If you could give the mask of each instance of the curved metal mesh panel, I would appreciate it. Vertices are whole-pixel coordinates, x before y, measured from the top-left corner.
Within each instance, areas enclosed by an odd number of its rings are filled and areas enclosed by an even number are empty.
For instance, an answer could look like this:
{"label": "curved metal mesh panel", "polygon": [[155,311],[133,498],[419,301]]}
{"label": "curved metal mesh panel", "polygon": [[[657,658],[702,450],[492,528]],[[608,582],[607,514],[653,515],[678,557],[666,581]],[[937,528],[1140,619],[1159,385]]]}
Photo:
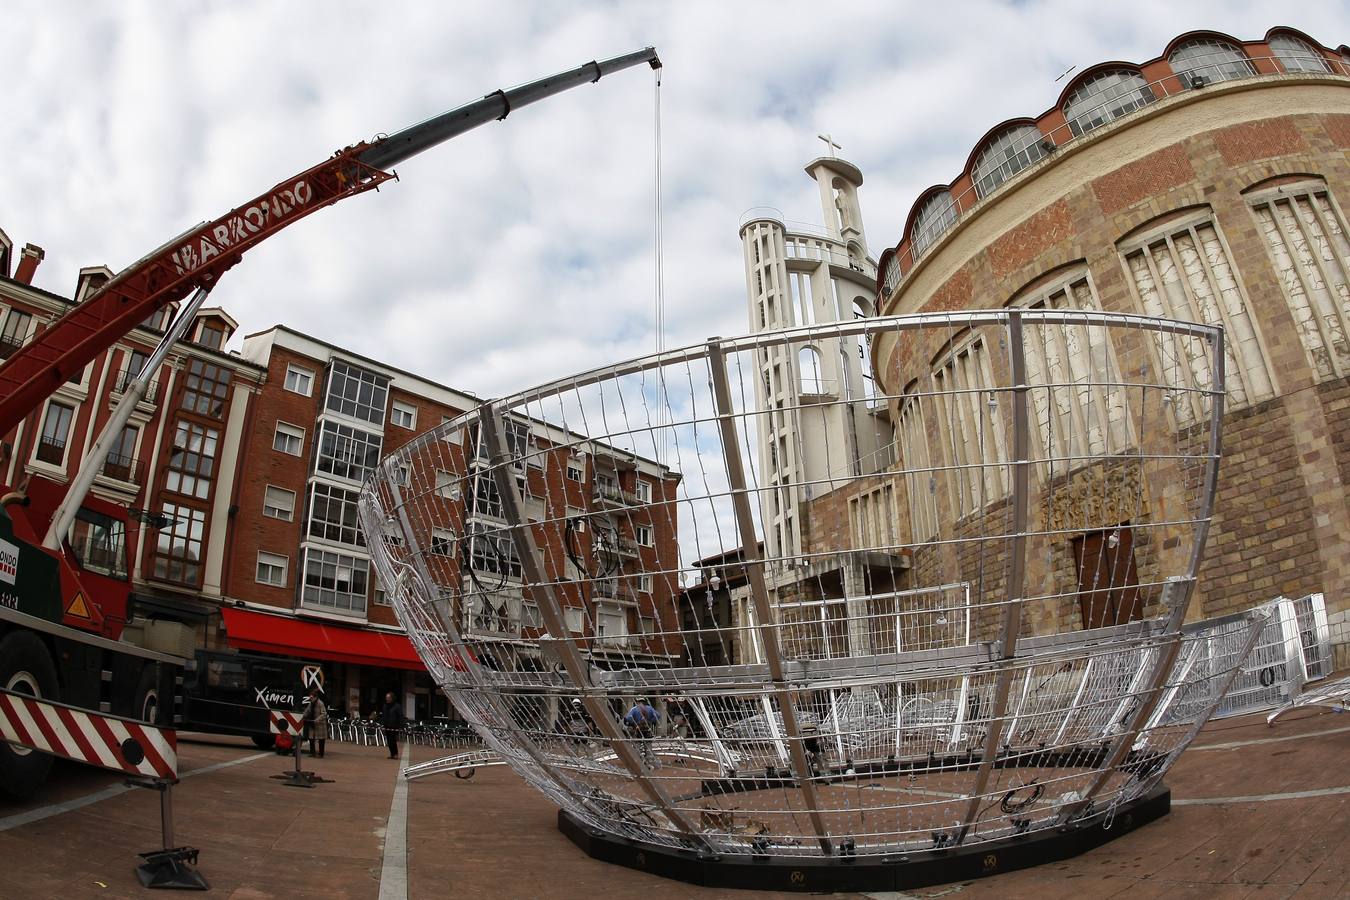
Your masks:
{"label": "curved metal mesh panel", "polygon": [[[607,835],[714,853],[825,856],[969,845],[1100,816],[1152,787],[1216,705],[1261,624],[1182,630],[1213,506],[1224,380],[1220,329],[1132,316],[1040,308],[869,319],[709,342],[564,379],[472,410],[391,453],[361,496],[361,517],[379,578],[430,672],[498,756],[577,819]],[[889,392],[872,386],[869,358],[877,360]]]}

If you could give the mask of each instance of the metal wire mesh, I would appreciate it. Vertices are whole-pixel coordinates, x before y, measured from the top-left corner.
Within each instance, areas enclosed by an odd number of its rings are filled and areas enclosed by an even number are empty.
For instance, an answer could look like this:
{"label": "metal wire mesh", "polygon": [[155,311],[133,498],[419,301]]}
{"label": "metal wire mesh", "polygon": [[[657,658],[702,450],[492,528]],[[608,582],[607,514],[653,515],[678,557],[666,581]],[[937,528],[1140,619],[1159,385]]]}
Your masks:
{"label": "metal wire mesh", "polygon": [[[884,855],[911,848],[954,847],[1053,828],[1110,810],[1153,785],[1216,705],[1262,623],[1218,633],[1182,630],[1213,506],[1224,379],[1221,329],[1159,319],[1040,308],[867,319],[710,342],[593,371],[486,404],[416,439],[384,460],[361,498],[361,518],[379,578],[431,673],[499,758],[588,827],[615,837],[724,855]],[[858,387],[865,354],[882,361],[890,393]],[[731,616],[713,616],[713,591],[725,579]]]}

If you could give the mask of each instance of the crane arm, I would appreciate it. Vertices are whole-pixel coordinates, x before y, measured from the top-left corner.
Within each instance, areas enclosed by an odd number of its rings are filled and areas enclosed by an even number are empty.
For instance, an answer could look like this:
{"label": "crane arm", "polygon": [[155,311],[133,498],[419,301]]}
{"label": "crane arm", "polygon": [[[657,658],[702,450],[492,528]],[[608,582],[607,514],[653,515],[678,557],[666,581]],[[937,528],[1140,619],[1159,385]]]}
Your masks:
{"label": "crane arm", "polygon": [[301,218],[338,201],[373,188],[395,176],[388,167],[486,122],[507,117],[511,110],[639,63],[661,67],[655,49],[650,48],[583,66],[511,89],[502,90],[386,137],[349,146],[318,165],[280,183],[244,205],[188,231],[129,266],[82,303],[68,311],[0,365],[0,435],[10,431],[72,375],[161,308],[199,289],[209,289],[247,250]]}

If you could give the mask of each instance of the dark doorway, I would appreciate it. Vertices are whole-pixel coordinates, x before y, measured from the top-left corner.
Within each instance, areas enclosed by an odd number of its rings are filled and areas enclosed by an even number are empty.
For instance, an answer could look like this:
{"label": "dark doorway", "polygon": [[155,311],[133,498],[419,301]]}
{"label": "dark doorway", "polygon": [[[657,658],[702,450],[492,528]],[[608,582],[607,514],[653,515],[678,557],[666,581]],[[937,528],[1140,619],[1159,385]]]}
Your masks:
{"label": "dark doorway", "polygon": [[1073,540],[1073,548],[1078,574],[1078,595],[1083,628],[1088,629],[1120,624],[1143,618],[1143,601],[1138,588],[1138,578],[1133,548],[1133,530],[1127,523],[1107,531],[1089,532]]}

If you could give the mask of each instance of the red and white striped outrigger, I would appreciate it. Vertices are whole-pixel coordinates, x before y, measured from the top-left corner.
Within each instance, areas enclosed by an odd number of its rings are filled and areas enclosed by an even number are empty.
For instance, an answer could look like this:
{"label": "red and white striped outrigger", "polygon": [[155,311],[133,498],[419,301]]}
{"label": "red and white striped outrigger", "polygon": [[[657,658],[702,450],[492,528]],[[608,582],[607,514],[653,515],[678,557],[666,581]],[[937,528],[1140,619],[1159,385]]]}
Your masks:
{"label": "red and white striped outrigger", "polygon": [[145,861],[136,871],[143,886],[208,890],[210,885],[195,868],[198,854],[196,847],[173,847],[171,787],[179,780],[175,730],[131,719],[88,711],[80,708],[0,689],[0,740],[14,745],[125,774],[133,784],[160,791],[163,848],[140,854]]}
{"label": "red and white striped outrigger", "polygon": [[82,709],[18,694],[0,691],[0,736],[7,742],[68,759],[136,776],[177,782],[176,732],[133,720],[92,713]]}

